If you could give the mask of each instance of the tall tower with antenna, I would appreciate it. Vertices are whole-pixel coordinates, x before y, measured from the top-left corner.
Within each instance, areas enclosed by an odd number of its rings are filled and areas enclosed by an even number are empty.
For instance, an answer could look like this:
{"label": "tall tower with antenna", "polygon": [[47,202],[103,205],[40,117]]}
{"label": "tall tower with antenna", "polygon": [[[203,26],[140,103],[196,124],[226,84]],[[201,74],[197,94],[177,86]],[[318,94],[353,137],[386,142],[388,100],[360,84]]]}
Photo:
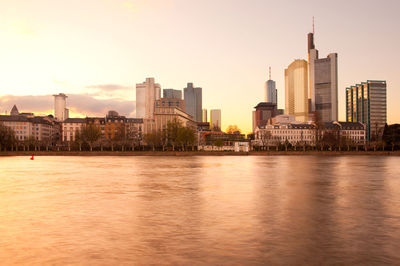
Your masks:
{"label": "tall tower with antenna", "polygon": [[276,82],[272,80],[271,75],[271,67],[269,67],[269,78],[264,87],[265,91],[265,102],[269,102],[275,104],[277,104],[277,95]]}
{"label": "tall tower with antenna", "polygon": [[312,23],[312,32],[308,34],[308,68],[309,90],[309,113],[318,113],[318,117],[321,121],[326,122],[334,121],[338,119],[338,112],[337,63],[337,53],[331,53],[325,58],[319,58],[319,53],[314,44],[315,30],[315,21],[313,16]]}

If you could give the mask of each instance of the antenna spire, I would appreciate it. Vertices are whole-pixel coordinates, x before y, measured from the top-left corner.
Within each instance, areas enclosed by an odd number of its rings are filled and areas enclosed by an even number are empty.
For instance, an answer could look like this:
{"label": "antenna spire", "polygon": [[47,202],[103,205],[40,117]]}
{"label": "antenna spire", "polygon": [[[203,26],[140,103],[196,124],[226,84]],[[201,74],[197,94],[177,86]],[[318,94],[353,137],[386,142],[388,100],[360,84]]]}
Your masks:
{"label": "antenna spire", "polygon": [[271,80],[271,67],[269,65],[269,80]]}
{"label": "antenna spire", "polygon": [[315,34],[315,28],[314,17],[313,15],[312,24],[312,28],[313,32],[312,30],[313,34]]}

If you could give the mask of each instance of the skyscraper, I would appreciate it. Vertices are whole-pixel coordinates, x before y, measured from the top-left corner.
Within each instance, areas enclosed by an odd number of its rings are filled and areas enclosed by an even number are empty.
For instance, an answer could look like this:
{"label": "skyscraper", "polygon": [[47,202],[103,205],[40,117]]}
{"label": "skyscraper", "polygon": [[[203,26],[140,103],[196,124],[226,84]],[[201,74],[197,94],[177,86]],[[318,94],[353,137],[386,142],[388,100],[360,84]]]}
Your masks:
{"label": "skyscraper", "polygon": [[155,101],[160,99],[161,93],[161,87],[159,84],[155,83],[154,78],[146,78],[146,81],[142,83],[136,85],[136,118],[152,119],[153,117],[155,106]]}
{"label": "skyscraper", "polygon": [[319,58],[318,51],[315,47],[314,40],[314,33],[308,33],[308,53],[309,87],[310,109],[311,112],[317,112],[322,122],[326,122],[338,120],[338,80],[337,71],[338,67],[337,62],[337,53],[331,53],[325,58]]}
{"label": "skyscraper", "polygon": [[299,60],[299,59],[292,62],[285,71],[285,114],[292,115],[296,116],[296,120],[303,122],[308,121],[308,80],[307,62],[304,60]]}
{"label": "skyscraper", "polygon": [[167,89],[163,89],[163,98],[167,98],[182,99],[182,92],[181,90]]}
{"label": "skyscraper", "polygon": [[207,109],[202,109],[202,122],[207,122]]}
{"label": "skyscraper", "polygon": [[213,109],[211,110],[210,111],[210,127],[213,131],[214,130],[216,129],[221,130],[221,110],[219,109]]}
{"label": "skyscraper", "polygon": [[386,81],[372,80],[359,84],[346,88],[346,122],[360,122],[366,125],[367,135],[367,140],[376,140],[381,138],[383,133],[384,128],[387,121],[386,85]]}
{"label": "skyscraper", "polygon": [[202,120],[202,88],[200,87],[193,87],[193,83],[187,83],[187,87],[185,88],[184,89],[184,98],[186,105],[186,112],[193,117],[194,121],[199,122],[203,121]]}
{"label": "skyscraper", "polygon": [[267,102],[277,104],[277,92],[276,85],[275,81],[271,80],[271,68],[269,68],[269,79],[265,84],[265,102]]}
{"label": "skyscraper", "polygon": [[63,121],[66,120],[69,116],[69,111],[66,107],[66,100],[67,96],[65,94],[61,93],[57,94],[59,95],[53,95],[54,97],[54,115],[55,119],[59,121]]}

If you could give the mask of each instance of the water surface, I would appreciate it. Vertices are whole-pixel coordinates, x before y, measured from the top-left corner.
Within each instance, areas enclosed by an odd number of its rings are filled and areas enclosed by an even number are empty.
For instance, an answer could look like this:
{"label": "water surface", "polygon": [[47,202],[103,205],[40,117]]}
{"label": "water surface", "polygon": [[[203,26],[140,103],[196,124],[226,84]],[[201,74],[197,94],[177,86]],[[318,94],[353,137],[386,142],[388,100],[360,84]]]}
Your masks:
{"label": "water surface", "polygon": [[244,264],[248,265],[267,264],[295,265],[346,264],[397,264],[400,260],[400,157],[351,156],[316,156],[169,157],[37,157],[31,162],[28,157],[0,157],[0,265],[120,265],[165,264]]}

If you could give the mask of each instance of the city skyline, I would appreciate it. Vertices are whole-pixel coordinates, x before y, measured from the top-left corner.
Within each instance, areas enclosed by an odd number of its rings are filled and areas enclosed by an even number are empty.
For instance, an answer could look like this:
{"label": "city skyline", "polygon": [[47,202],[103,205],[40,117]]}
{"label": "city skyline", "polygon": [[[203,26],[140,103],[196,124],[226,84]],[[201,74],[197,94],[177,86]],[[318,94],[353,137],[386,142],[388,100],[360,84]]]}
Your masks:
{"label": "city skyline", "polygon": [[[316,16],[315,44],[324,56],[333,50],[340,55],[338,70],[339,120],[345,121],[345,89],[361,80],[387,80],[388,124],[400,121],[400,110],[396,109],[395,100],[400,96],[396,89],[400,86],[400,80],[396,74],[396,64],[400,58],[396,50],[400,42],[394,26],[400,20],[394,13],[400,5],[395,1],[386,1],[384,5],[370,1],[357,1],[347,4],[343,1],[337,1],[328,11],[323,2],[311,1],[302,4],[292,1],[291,7],[294,11],[287,10],[287,4],[255,1],[250,4],[231,1],[193,3],[181,1],[152,1],[144,3],[137,1],[115,1],[55,3],[48,1],[0,3],[4,14],[0,27],[2,44],[0,70],[3,74],[0,84],[0,113],[11,109],[15,103],[21,111],[31,111],[37,113],[52,113],[53,94],[64,93],[69,96],[70,117],[104,114],[106,110],[114,110],[134,118],[134,110],[128,108],[135,99],[134,85],[151,76],[164,88],[183,89],[189,81],[203,88],[203,108],[209,109],[218,108],[223,109],[222,130],[231,124],[236,124],[245,132],[251,132],[253,104],[262,101],[264,94],[263,86],[267,78],[266,67],[272,65],[278,93],[278,108],[284,108],[284,68],[295,59],[307,59],[305,35],[312,31],[311,17]],[[201,23],[190,20],[192,12],[201,12],[210,19]],[[43,109],[46,104],[33,103],[34,99],[43,100],[43,95],[50,96],[47,110]],[[350,40],[372,36],[361,46]],[[154,44],[137,42],[143,37],[149,37]],[[261,16],[263,10],[274,10],[269,17]],[[374,14],[361,23],[356,18]],[[236,20],[245,12],[246,22]],[[73,13],[76,21],[65,19]],[[109,17],[116,17],[112,24],[108,24]],[[268,42],[268,36],[274,38],[274,43]],[[183,18],[186,22],[184,27],[179,23]],[[342,19],[338,22],[337,15],[340,11]],[[78,95],[87,99],[77,101]],[[155,18],[149,23],[147,17]],[[104,103],[103,109],[96,106]],[[217,11],[224,9],[224,15]],[[94,106],[87,106],[90,101]]]}

